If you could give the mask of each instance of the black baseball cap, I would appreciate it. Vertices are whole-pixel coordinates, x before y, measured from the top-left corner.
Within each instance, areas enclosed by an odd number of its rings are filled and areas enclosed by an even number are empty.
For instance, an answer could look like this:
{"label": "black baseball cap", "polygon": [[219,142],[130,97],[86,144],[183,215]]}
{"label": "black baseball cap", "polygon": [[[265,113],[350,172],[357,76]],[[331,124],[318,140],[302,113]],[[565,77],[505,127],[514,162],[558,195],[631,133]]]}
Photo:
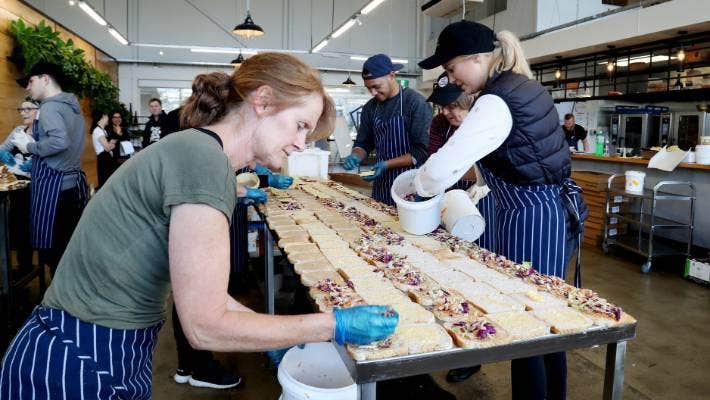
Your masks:
{"label": "black baseball cap", "polygon": [[393,64],[389,56],[382,54],[377,54],[367,59],[363,65],[362,74],[363,80],[375,79],[386,75],[394,71],[400,70],[404,66],[401,64]]}
{"label": "black baseball cap", "polygon": [[448,25],[439,35],[434,55],[427,58],[417,64],[424,69],[432,69],[445,63],[458,56],[490,52],[494,50],[495,46],[495,34],[489,27],[476,22],[464,20]]}
{"label": "black baseball cap", "polygon": [[53,63],[45,62],[39,62],[32,67],[29,72],[25,77],[20,78],[15,81],[24,88],[26,88],[32,76],[49,75],[61,86],[66,82],[66,77],[61,66]]}
{"label": "black baseball cap", "polygon": [[445,72],[439,76],[433,87],[433,92],[426,101],[431,102],[440,106],[445,106],[450,104],[457,100],[464,92],[460,86],[449,82],[448,76],[446,72]]}

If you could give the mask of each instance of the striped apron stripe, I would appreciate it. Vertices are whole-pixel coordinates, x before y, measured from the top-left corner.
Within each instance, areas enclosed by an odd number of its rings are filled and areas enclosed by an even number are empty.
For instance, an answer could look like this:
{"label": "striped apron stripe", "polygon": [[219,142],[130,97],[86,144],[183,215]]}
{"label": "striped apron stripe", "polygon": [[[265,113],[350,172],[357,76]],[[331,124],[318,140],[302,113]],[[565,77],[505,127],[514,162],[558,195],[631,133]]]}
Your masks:
{"label": "striped apron stripe", "polygon": [[531,262],[533,267],[541,273],[560,277],[564,279],[567,256],[565,252],[566,238],[568,234],[566,227],[567,210],[562,203],[561,193],[562,185],[544,185],[518,186],[509,184],[496,176],[484,167],[479,166],[484,178],[495,197],[496,205],[495,225],[497,234],[495,250],[491,250],[508,258],[515,262]]}
{"label": "striped apron stripe", "polygon": [[139,400],[151,398],[152,356],[158,332],[162,323],[149,328],[134,330],[112,329],[81,321],[62,310],[37,306],[13,340],[2,361],[0,372],[0,400],[29,399],[37,400],[52,399],[110,399]]}
{"label": "striped apron stripe", "polygon": [[[487,195],[479,200],[476,206],[482,217],[483,217],[486,224],[483,234],[474,242],[484,248],[493,251],[497,248],[496,243],[496,207],[495,194],[490,191]],[[466,181],[458,181],[462,183]]]}
{"label": "striped apron stripe", "polygon": [[76,184],[80,191],[80,198],[76,200],[81,202],[82,209],[88,199],[88,185],[83,171],[62,172],[51,168],[42,157],[36,156],[32,166],[31,203],[30,219],[31,237],[31,243],[35,249],[47,249],[52,247],[54,226],[59,196],[64,176],[68,174],[75,174],[77,178]]}
{"label": "striped apron stripe", "polygon": [[[384,161],[401,156],[411,151],[409,137],[404,120],[402,106],[402,94],[405,89],[400,86],[400,114],[384,121],[380,117],[375,116],[374,123],[374,127],[376,154],[377,161]],[[390,192],[391,186],[398,175],[412,168],[410,167],[390,168],[374,181],[372,197],[376,200],[389,205],[394,205]],[[376,116],[379,104],[377,104],[375,111]]]}

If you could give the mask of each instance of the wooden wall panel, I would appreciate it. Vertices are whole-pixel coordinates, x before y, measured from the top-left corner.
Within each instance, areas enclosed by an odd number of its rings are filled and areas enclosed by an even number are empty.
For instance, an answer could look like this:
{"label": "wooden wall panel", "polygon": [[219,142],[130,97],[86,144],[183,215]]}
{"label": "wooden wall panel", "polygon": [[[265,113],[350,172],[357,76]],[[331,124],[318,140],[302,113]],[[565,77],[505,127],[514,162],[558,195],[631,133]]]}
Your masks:
{"label": "wooden wall panel", "polygon": [[[85,60],[98,69],[108,73],[117,84],[118,82],[118,65],[112,58],[95,48],[86,41],[69,31],[46,16],[23,4],[16,0],[0,0],[0,141],[4,141],[13,128],[21,122],[16,109],[26,95],[25,91],[14,80],[22,75],[15,65],[7,60],[14,46],[14,42],[9,32],[10,22],[19,18],[30,24],[36,24],[43,20],[51,27],[59,31],[62,39],[72,38],[76,47],[85,50]],[[84,151],[82,155],[82,166],[91,184],[96,187],[96,157],[91,143],[90,130],[91,118],[88,99],[81,100],[82,109],[85,119],[87,132]]]}

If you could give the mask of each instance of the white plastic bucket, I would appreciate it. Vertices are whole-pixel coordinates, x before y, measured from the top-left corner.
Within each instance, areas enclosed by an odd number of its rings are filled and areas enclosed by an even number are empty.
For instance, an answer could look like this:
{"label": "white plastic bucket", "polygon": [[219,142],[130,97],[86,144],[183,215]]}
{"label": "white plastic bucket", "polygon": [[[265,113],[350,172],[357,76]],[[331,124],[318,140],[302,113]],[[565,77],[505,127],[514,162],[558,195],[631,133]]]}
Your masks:
{"label": "white plastic bucket", "polygon": [[336,349],[331,342],[307,343],[303,349],[296,347],[292,348],[286,353],[279,366],[277,376],[279,382],[282,387],[281,400],[357,400],[357,387]]}
{"label": "white plastic bucket", "polygon": [[316,178],[327,179],[328,175],[328,164],[330,152],[318,149],[307,149],[301,152],[294,152],[289,155],[287,160],[282,169],[285,175],[295,176],[312,177]]}
{"label": "white plastic bucket", "polygon": [[485,227],[485,221],[472,201],[469,194],[465,191],[461,190],[450,190],[444,194],[442,204],[441,216],[443,225],[447,231],[453,235],[468,241],[473,241],[479,238],[484,231]]}
{"label": "white plastic bucket", "polygon": [[431,232],[437,228],[441,222],[441,216],[440,212],[441,208],[442,195],[438,195],[428,200],[420,202],[412,202],[403,199],[408,195],[416,193],[414,182],[414,178],[418,171],[414,168],[399,175],[394,181],[391,188],[391,196],[396,204],[400,223],[403,229],[408,232],[417,235],[423,235]]}
{"label": "white plastic bucket", "polygon": [[710,164],[710,145],[697,145],[695,150],[696,154],[696,160],[695,160],[697,164],[702,164],[706,165]]}
{"label": "white plastic bucket", "polygon": [[639,171],[635,171],[631,170],[625,172],[626,181],[625,188],[627,192],[639,193],[643,192],[645,176],[645,172]]}

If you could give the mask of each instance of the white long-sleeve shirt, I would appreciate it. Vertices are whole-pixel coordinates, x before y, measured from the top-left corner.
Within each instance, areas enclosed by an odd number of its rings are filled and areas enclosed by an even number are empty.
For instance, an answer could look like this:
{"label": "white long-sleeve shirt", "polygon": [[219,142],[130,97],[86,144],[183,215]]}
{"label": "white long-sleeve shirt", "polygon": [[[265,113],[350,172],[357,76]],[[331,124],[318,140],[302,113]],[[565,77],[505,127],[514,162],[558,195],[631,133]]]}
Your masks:
{"label": "white long-sleeve shirt", "polygon": [[477,99],[473,108],[453,135],[437,152],[433,154],[419,170],[414,183],[418,194],[423,197],[430,197],[442,193],[461,178],[475,163],[502,145],[510,133],[512,126],[512,116],[507,105],[498,95],[486,94]]}

